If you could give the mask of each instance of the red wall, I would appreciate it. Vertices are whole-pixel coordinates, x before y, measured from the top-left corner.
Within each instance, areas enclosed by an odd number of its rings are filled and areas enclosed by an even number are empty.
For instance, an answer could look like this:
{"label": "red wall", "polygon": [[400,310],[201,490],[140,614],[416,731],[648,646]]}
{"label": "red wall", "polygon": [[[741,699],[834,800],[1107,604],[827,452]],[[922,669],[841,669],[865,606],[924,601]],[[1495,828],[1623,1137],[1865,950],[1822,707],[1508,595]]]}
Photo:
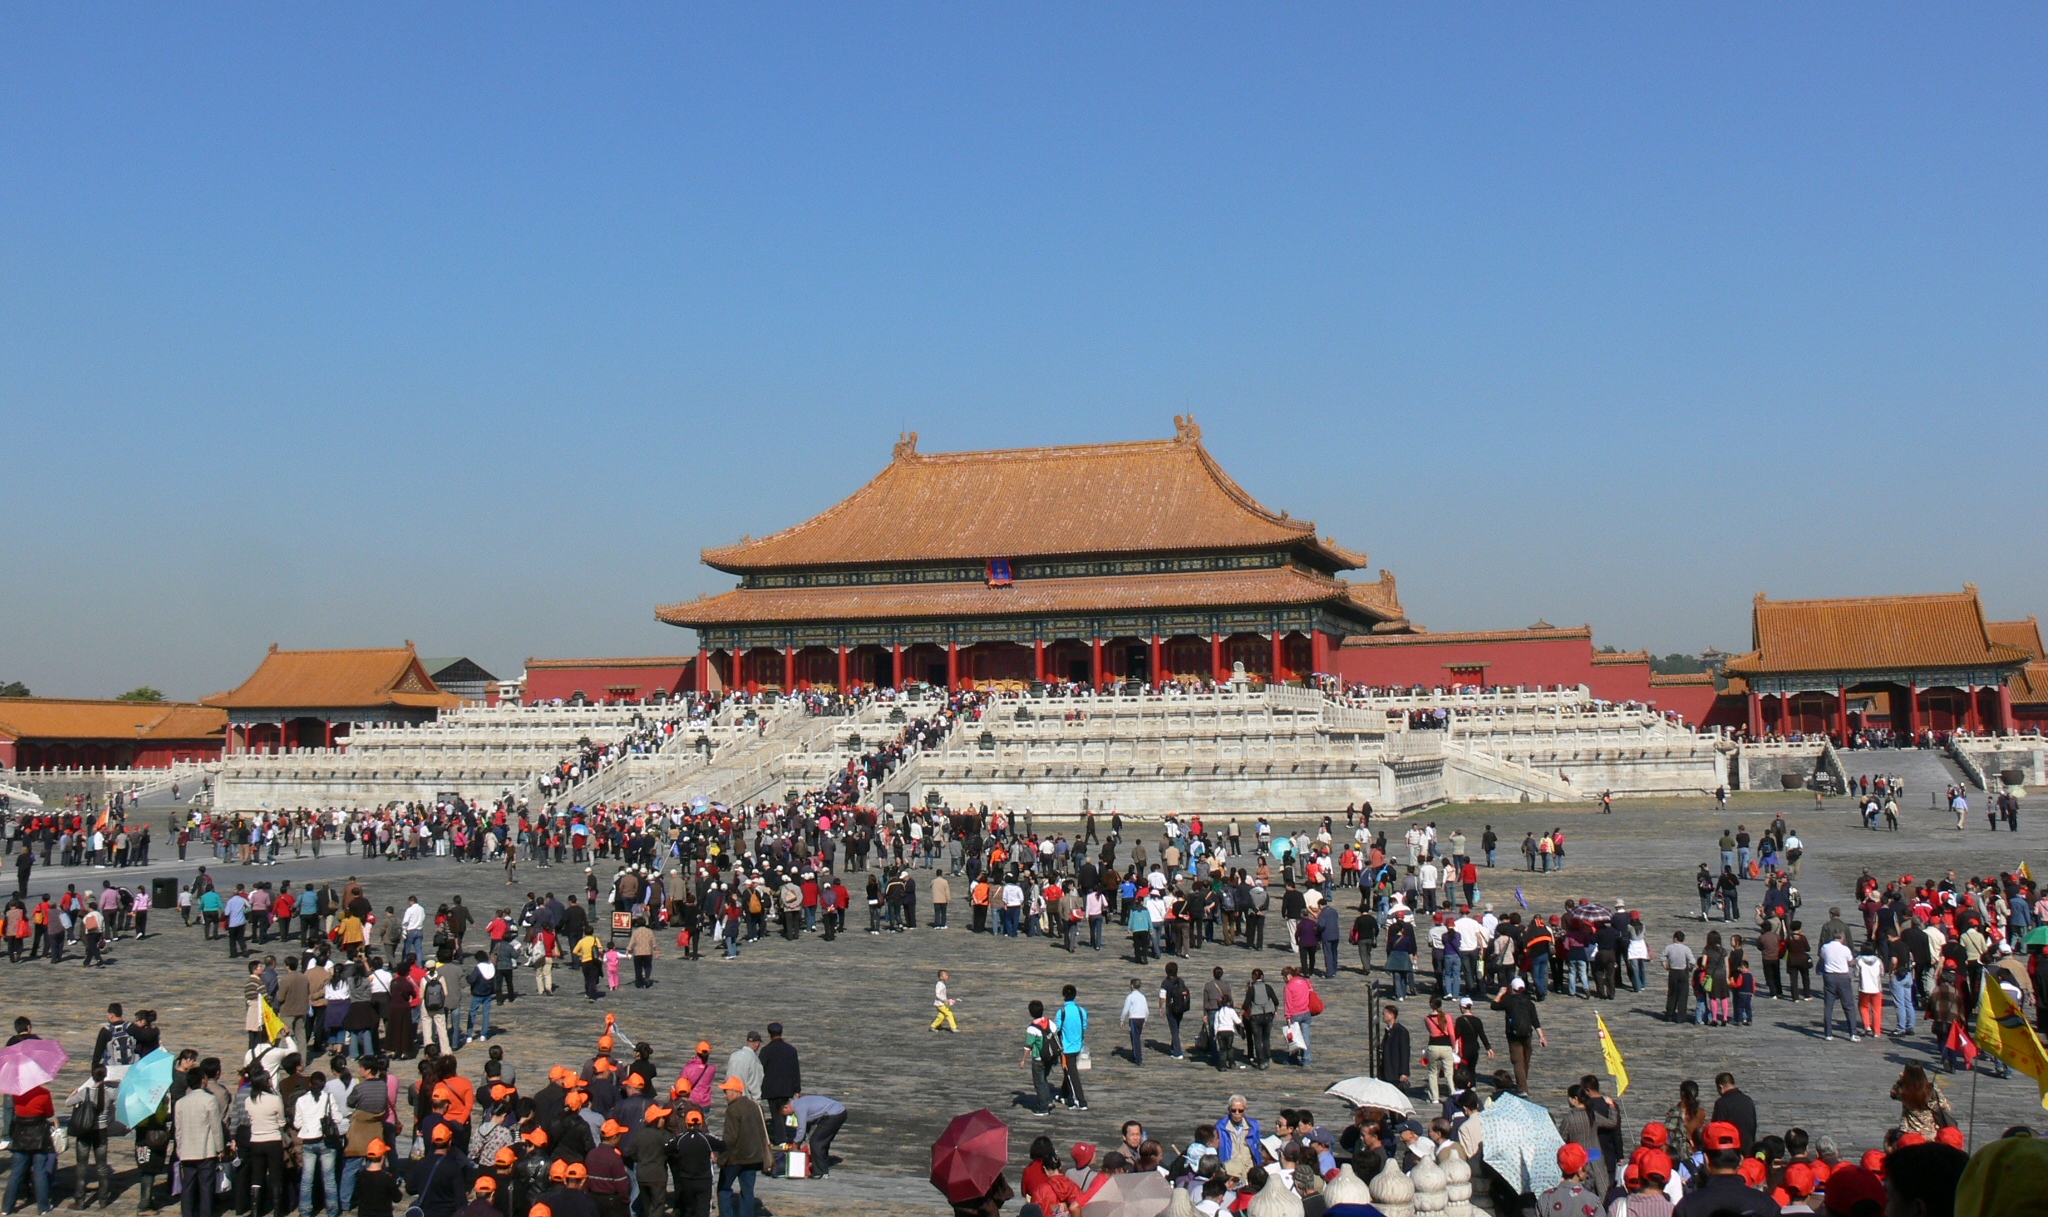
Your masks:
{"label": "red wall", "polygon": [[[599,661],[573,667],[536,667],[529,661],[522,698],[525,704],[538,704],[559,699],[566,701],[579,690],[588,701],[644,700],[658,693],[671,695],[690,692],[694,687],[694,658],[661,665],[609,664]],[[631,687],[632,692],[613,692],[620,687]]]}
{"label": "red wall", "polygon": [[1714,704],[1712,685],[1652,687],[1650,665],[1644,660],[1598,663],[1589,630],[1560,629],[1555,637],[1528,637],[1519,631],[1500,639],[1419,636],[1416,641],[1395,643],[1348,640],[1335,656],[1338,673],[1346,682],[1378,686],[1421,686],[1430,688],[1465,682],[1467,678],[1454,675],[1450,665],[1485,665],[1483,683],[1490,686],[1587,686],[1598,699],[1649,703],[1682,713],[1688,722],[1700,723]]}

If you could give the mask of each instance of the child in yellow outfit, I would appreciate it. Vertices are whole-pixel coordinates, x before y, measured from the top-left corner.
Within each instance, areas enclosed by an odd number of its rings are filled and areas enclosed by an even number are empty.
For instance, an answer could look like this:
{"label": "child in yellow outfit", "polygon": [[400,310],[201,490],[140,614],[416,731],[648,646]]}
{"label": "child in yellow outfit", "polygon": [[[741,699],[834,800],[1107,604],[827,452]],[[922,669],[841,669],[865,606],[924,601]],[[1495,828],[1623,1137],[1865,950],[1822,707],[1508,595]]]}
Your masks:
{"label": "child in yellow outfit", "polygon": [[959,1031],[953,1010],[958,1001],[949,997],[948,986],[949,973],[943,969],[938,972],[938,977],[935,987],[934,1005],[938,1010],[930,1028],[934,1032],[943,1027],[956,1033]]}

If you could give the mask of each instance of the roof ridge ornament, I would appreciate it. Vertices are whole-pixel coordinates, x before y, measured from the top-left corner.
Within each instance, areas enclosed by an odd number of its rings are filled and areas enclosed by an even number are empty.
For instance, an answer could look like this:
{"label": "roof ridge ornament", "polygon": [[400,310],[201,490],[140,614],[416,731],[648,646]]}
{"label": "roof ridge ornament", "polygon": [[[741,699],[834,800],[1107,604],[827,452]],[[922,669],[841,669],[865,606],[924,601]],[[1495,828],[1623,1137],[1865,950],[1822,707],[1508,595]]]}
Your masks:
{"label": "roof ridge ornament", "polygon": [[1175,415],[1176,440],[1180,442],[1199,442],[1202,437],[1202,432],[1192,413],[1181,415]]}
{"label": "roof ridge ornament", "polygon": [[916,456],[917,450],[918,433],[914,431],[899,432],[899,438],[893,449],[893,459],[900,460]]}

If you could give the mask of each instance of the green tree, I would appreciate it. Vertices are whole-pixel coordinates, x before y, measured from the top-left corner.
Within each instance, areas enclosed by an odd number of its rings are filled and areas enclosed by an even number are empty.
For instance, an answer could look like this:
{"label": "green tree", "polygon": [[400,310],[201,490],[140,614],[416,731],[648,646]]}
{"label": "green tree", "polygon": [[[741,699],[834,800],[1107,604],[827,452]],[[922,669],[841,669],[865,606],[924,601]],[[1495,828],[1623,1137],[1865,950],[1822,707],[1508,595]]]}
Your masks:
{"label": "green tree", "polygon": [[30,688],[20,681],[0,682],[0,697],[6,697],[25,698],[33,696]]}
{"label": "green tree", "polygon": [[164,693],[156,688],[144,685],[120,694],[115,700],[127,702],[161,702],[166,700]]}
{"label": "green tree", "polygon": [[1680,653],[1674,653],[1659,657],[1652,657],[1652,672],[1665,675],[1702,673],[1708,670],[1705,664],[1698,656]]}

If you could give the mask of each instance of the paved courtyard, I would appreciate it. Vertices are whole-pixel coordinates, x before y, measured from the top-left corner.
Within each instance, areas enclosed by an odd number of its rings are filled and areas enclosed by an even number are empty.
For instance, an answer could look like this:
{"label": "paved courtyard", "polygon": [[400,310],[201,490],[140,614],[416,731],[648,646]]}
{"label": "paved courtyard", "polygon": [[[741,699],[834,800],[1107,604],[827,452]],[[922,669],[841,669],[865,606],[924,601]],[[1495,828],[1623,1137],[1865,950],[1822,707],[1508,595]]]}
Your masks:
{"label": "paved courtyard", "polygon": [[[1320,1092],[1333,1081],[1367,1070],[1366,1001],[1351,949],[1343,976],[1319,983],[1330,1008],[1314,1025],[1315,1066],[1219,1075],[1204,1063],[1172,1061],[1151,1048],[1141,1069],[1110,1050],[1125,1042],[1115,1013],[1133,975],[1156,991],[1161,966],[1134,967],[1122,938],[1110,949],[1069,956],[1043,939],[996,940],[965,933],[964,891],[949,930],[752,944],[739,963],[678,961],[668,940],[652,991],[620,990],[601,1003],[586,1002],[573,982],[552,1000],[532,996],[530,975],[519,975],[520,999],[497,1013],[498,1037],[531,1088],[551,1063],[586,1057],[608,1010],[631,1036],[652,1041],[668,1078],[697,1038],[711,1039],[721,1060],[747,1031],[779,1019],[801,1053],[808,1088],[843,1099],[852,1114],[834,1149],[842,1161],[829,1182],[764,1183],[763,1194],[777,1213],[841,1212],[854,1200],[882,1211],[943,1212],[924,1178],[930,1141],[953,1115],[985,1105],[1013,1121],[1018,1164],[1031,1136],[1046,1130],[1060,1143],[1114,1141],[1120,1121],[1138,1117],[1160,1141],[1185,1145],[1197,1121],[1214,1122],[1230,1092],[1243,1091],[1263,1117],[1284,1106],[1311,1106],[1325,1124],[1344,1120],[1344,1106]],[[1986,832],[1981,815],[1961,834],[1916,791],[1899,833],[1864,832],[1840,799],[1816,814],[1811,795],[1742,795],[1723,813],[1701,799],[1622,802],[1611,817],[1587,807],[1489,805],[1440,808],[1424,818],[1474,837],[1490,822],[1502,838],[1501,868],[1482,872],[1483,899],[1513,909],[1517,885],[1534,910],[1556,911],[1567,896],[1619,902],[1643,910],[1655,950],[1679,927],[1698,943],[1694,867],[1715,857],[1720,829],[1742,822],[1756,832],[1782,811],[1809,845],[1799,886],[1810,926],[1848,898],[1857,874],[2003,871],[2044,858],[2042,826],[2024,814],[2019,834]],[[1634,1080],[1622,1103],[1630,1129],[1662,1115],[1687,1076],[1711,1094],[1713,1074],[1727,1068],[1757,1100],[1764,1129],[1800,1125],[1850,1148],[1875,1145],[1897,1114],[1885,1094],[1903,1063],[1934,1060],[1931,1039],[1821,1042],[1819,1004],[1758,1003],[1755,1027],[1719,1029],[1664,1024],[1662,978],[1653,971],[1651,992],[1601,1003],[1554,997],[1541,1008],[1552,1046],[1535,1056],[1533,1096],[1559,1110],[1567,1083],[1601,1068],[1592,1015],[1604,1010]],[[242,1047],[239,965],[171,914],[156,914],[163,937],[117,943],[111,968],[0,966],[0,999],[83,1057],[107,1000],[158,1009],[167,1043],[233,1058]],[[482,911],[530,889],[563,892],[579,883],[581,869],[523,870],[510,890],[498,869],[440,862],[363,864],[331,855],[267,868],[220,868],[229,881],[360,874],[380,908],[416,893],[429,903],[456,893]],[[1034,996],[1052,1002],[1069,981],[1093,1013],[1090,1111],[1037,1118],[1022,1108],[1030,1077],[1020,1065],[1024,1004]],[[2032,1081],[1943,1078],[1959,1117],[1975,1109],[1979,1140],[2015,1123],[2045,1123]],[[1196,987],[1215,964],[1240,988],[1255,964],[1276,975],[1291,953],[1212,947],[1194,952],[1182,967]],[[1568,835],[1567,870],[1546,875],[1523,872],[1516,848],[1526,831],[1560,825]],[[930,1033],[932,979],[937,968],[950,968],[962,1033]],[[33,891],[70,881],[94,887],[113,872],[38,870]],[[196,863],[156,862],[143,873],[189,877]],[[1424,1005],[1410,999],[1404,1020],[1417,1027]]]}

